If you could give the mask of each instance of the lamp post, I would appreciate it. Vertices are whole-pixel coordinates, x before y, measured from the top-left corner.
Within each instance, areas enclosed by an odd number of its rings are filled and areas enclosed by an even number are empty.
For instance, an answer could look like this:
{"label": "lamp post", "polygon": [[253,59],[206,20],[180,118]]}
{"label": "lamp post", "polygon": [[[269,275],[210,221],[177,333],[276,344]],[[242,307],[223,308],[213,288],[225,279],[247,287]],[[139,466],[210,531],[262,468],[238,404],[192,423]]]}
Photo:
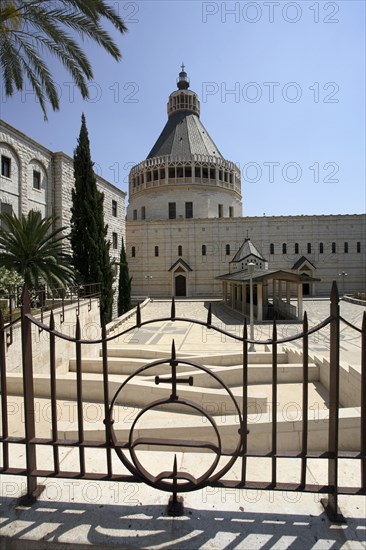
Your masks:
{"label": "lamp post", "polygon": [[150,295],[149,297],[150,287],[150,281],[153,277],[150,275],[145,275],[145,277],[143,278],[147,279],[147,296],[149,299]]}
{"label": "lamp post", "polygon": [[[253,293],[253,273],[255,269],[256,266],[254,262],[250,262],[247,264],[247,268],[250,275],[250,339],[254,341],[254,314]],[[249,351],[255,352],[256,351],[254,343],[250,343]]]}
{"label": "lamp post", "polygon": [[345,293],[345,278],[348,274],[344,271],[343,271],[338,275],[342,277],[342,294],[344,297]]}

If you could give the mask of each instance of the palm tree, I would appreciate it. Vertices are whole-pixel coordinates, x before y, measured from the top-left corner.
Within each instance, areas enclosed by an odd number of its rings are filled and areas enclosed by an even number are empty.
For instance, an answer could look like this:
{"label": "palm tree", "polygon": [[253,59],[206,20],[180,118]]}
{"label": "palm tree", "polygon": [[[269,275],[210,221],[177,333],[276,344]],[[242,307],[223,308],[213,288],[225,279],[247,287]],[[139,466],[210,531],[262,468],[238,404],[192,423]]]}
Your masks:
{"label": "palm tree", "polygon": [[74,281],[74,273],[63,248],[65,237],[62,232],[65,228],[51,229],[54,221],[52,217],[42,218],[40,213],[31,210],[27,216],[21,215],[19,219],[13,214],[0,214],[1,225],[0,230],[0,267],[12,269],[22,276],[26,285],[30,288],[36,288],[45,283],[54,287],[63,287]]}
{"label": "palm tree", "polygon": [[86,37],[106,50],[117,61],[121,59],[120,50],[108,32],[101,25],[102,20],[108,21],[122,34],[128,29],[113,7],[107,5],[106,0],[59,0],[52,2],[45,0],[0,0],[0,66],[6,95],[10,96],[24,88],[24,76],[28,79],[38,98],[46,121],[47,119],[45,99],[50,101],[53,110],[59,110],[59,101],[54,81],[47,65],[40,55],[41,50],[48,51],[60,61],[72,76],[84,99],[88,97],[87,81],[93,78],[91,65],[85,53],[76,40],[78,34],[82,39]]}

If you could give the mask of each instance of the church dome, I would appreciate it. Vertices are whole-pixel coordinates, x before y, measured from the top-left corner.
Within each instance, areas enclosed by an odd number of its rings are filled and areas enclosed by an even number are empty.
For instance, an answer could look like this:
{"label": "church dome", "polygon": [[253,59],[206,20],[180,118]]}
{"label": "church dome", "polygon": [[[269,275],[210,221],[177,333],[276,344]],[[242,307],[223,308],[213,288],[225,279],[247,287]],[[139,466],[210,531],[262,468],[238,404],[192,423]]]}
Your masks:
{"label": "church dome", "polygon": [[[198,217],[202,218],[217,217],[236,217],[241,215],[241,184],[240,171],[234,163],[225,160],[200,120],[200,104],[197,94],[189,89],[190,82],[183,64],[177,80],[177,89],[170,94],[167,106],[168,120],[161,133],[145,160],[132,168],[129,179],[129,190],[130,200],[127,216],[128,220],[174,219],[176,217]],[[187,202],[191,205],[187,210]]]}

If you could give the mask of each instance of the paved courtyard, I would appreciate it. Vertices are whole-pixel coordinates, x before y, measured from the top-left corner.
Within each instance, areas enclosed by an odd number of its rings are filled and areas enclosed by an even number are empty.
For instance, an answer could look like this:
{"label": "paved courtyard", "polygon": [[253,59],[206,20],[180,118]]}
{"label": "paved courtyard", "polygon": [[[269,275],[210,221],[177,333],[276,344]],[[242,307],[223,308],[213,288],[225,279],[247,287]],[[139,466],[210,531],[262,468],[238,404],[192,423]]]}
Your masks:
{"label": "paved courtyard", "polygon": [[[173,322],[169,320],[159,323],[152,323],[130,333],[121,340],[124,344],[158,346],[169,351],[173,337],[178,351],[187,352],[195,352],[204,350],[208,352],[240,351],[243,345],[237,340],[210,330],[205,327],[182,321]],[[224,306],[218,301],[212,301],[212,324],[236,336],[242,336],[243,326],[243,317]],[[341,323],[340,331],[341,341],[341,350],[340,359],[356,367],[360,365],[361,342],[359,333],[349,327],[345,323]],[[175,306],[177,317],[206,321],[209,301],[177,300]],[[330,300],[318,299],[304,299],[304,309],[308,316],[309,327],[315,326],[329,316],[330,308]],[[171,302],[166,300],[154,300],[141,310],[142,321],[170,317]],[[326,356],[329,352],[329,326],[309,336],[309,345],[312,352]],[[357,327],[361,329],[363,314],[366,308],[341,300],[340,309],[342,317]],[[277,326],[277,336],[280,339],[302,333],[302,323],[286,322],[279,322]],[[271,338],[272,332],[272,322],[255,324],[254,335],[256,340],[262,341]],[[301,350],[302,344],[301,339],[291,343],[292,347]],[[136,319],[130,319],[123,327],[132,326]]]}

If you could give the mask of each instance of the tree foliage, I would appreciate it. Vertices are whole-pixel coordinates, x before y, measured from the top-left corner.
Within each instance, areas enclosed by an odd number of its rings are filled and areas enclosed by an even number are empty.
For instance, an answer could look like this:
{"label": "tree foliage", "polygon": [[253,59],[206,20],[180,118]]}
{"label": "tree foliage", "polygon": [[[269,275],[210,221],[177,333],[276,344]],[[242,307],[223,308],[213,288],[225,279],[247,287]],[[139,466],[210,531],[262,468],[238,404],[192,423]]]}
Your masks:
{"label": "tree foliage", "polygon": [[7,292],[10,287],[20,286],[24,284],[24,278],[20,275],[13,269],[7,269],[4,267],[0,267],[0,293]]}
{"label": "tree foliage", "polygon": [[103,207],[104,195],[98,191],[90,151],[90,144],[84,115],[82,115],[82,121],[78,143],[74,153],[74,170],[75,186],[72,191],[71,226],[70,238],[73,257],[73,263],[80,284],[92,284],[99,283],[101,296],[100,302],[101,318],[108,322],[112,316],[113,292],[113,271],[109,253],[110,243],[107,239],[107,227],[104,223]]}
{"label": "tree foliage", "polygon": [[105,0],[0,0],[0,67],[6,95],[10,96],[24,88],[24,77],[29,81],[37,96],[46,120],[46,101],[49,101],[53,110],[59,110],[59,100],[55,83],[49,68],[40,53],[47,52],[59,60],[69,73],[80,91],[83,98],[88,98],[87,82],[94,77],[91,64],[77,38],[86,39],[96,43],[115,59],[120,60],[121,54],[117,45],[109,33],[102,25],[105,21],[112,24],[119,33],[124,33],[127,29],[114,7],[109,6]]}
{"label": "tree foliage", "polygon": [[42,218],[40,212],[30,210],[27,216],[21,215],[19,218],[13,214],[0,214],[1,225],[0,230],[0,266],[8,270],[13,270],[21,276],[29,288],[36,288],[41,284],[45,283],[52,287],[64,287],[74,281],[74,272],[70,263],[71,258],[64,251],[64,246],[65,237],[63,233],[65,228],[52,229],[54,221],[52,217]]}
{"label": "tree foliage", "polygon": [[128,311],[131,307],[131,286],[132,276],[130,279],[127,258],[123,238],[122,240],[122,245],[120,255],[120,269],[119,273],[118,296],[118,316],[119,316]]}

